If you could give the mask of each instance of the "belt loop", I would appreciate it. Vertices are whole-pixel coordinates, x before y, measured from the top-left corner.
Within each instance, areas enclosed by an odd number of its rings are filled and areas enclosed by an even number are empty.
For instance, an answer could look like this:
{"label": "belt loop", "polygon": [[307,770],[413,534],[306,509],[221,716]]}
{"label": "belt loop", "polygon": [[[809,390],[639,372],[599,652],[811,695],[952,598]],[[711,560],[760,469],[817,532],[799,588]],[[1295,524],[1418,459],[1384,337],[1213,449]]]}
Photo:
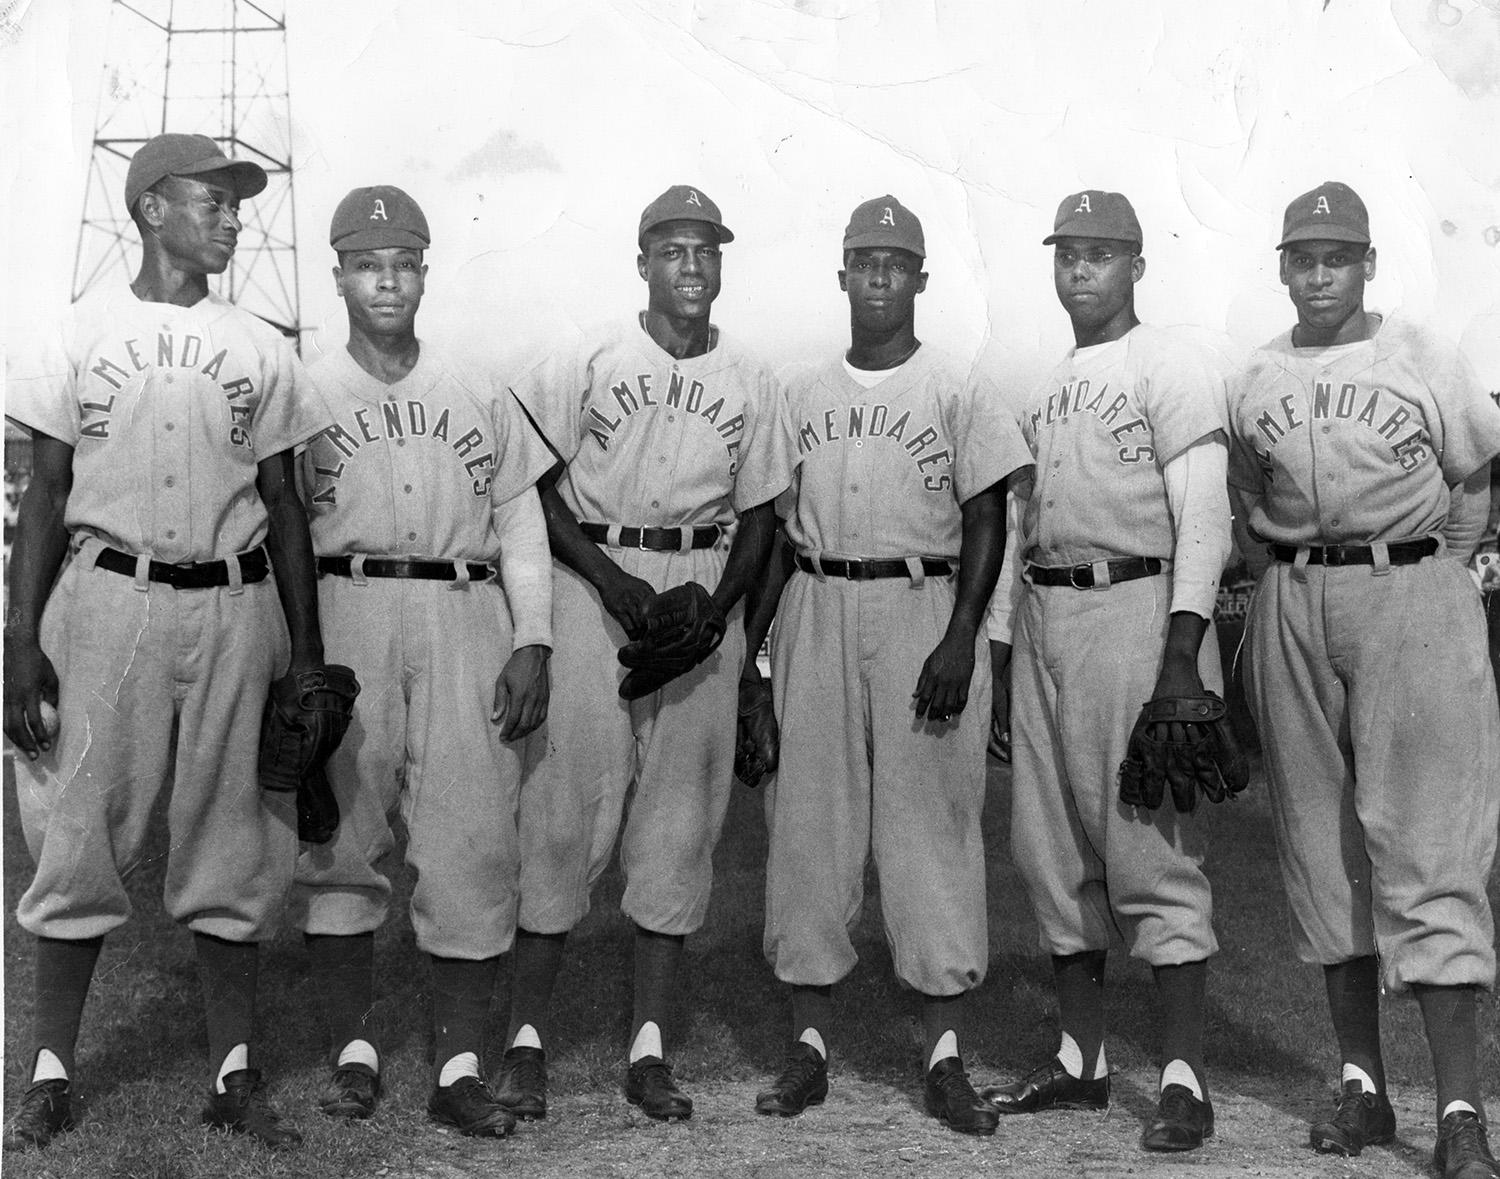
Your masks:
{"label": "belt loop", "polygon": [[454,559],[451,563],[454,570],[454,579],[447,588],[451,591],[466,591],[470,583],[469,568],[467,560]]}
{"label": "belt loop", "polygon": [[369,580],[364,572],[365,554],[350,554],[350,577],[353,584],[361,586],[368,585]]}
{"label": "belt loop", "polygon": [[917,556],[907,556],[904,560],[912,588],[919,588],[925,583],[925,573],[921,558]]}
{"label": "belt loop", "polygon": [[240,554],[232,553],[225,560],[228,589],[230,595],[242,595],[244,590],[243,572],[240,561]]}
{"label": "belt loop", "polygon": [[617,524],[607,524],[606,529],[605,545],[610,548],[619,548],[623,547],[621,540],[621,525]]}
{"label": "belt loop", "polygon": [[1390,574],[1391,566],[1388,543],[1380,541],[1371,543],[1372,569],[1372,576],[1384,576]]}
{"label": "belt loop", "polygon": [[1305,584],[1308,580],[1307,567],[1310,556],[1310,548],[1305,545],[1299,545],[1292,566],[1291,577],[1294,582]]}
{"label": "belt loop", "polygon": [[694,542],[694,534],[696,530],[693,526],[683,525],[677,529],[679,534],[678,543],[678,550],[683,552],[692,550]]}
{"label": "belt loop", "polygon": [[142,553],[136,556],[134,576],[134,588],[140,592],[149,592],[149,579],[150,555]]}
{"label": "belt loop", "polygon": [[96,536],[89,535],[82,537],[77,546],[74,559],[84,563],[80,566],[86,571],[92,571],[97,565],[98,558],[105,546]]}
{"label": "belt loop", "polygon": [[1091,566],[1093,577],[1093,590],[1107,590],[1111,584],[1109,559],[1093,562]]}
{"label": "belt loop", "polygon": [[807,556],[813,567],[812,572],[819,581],[826,581],[827,575],[823,570],[821,558],[821,552],[815,552]]}

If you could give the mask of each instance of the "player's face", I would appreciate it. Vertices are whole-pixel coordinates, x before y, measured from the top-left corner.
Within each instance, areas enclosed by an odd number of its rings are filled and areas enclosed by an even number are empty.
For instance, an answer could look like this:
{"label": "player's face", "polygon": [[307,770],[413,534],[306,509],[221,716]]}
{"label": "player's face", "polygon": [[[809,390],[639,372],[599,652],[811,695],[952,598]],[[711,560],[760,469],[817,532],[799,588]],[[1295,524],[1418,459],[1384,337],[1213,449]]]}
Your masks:
{"label": "player's face", "polygon": [[340,265],[333,268],[338,294],[344,299],[351,327],[371,336],[403,336],[411,333],[425,288],[426,267],[421,250],[392,247],[340,253]]}
{"label": "player's face", "polygon": [[711,224],[697,221],[671,221],[653,228],[646,235],[643,252],[638,257],[638,271],[648,285],[648,308],[654,313],[676,320],[706,319],[721,287],[721,251],[717,231]]}
{"label": "player's face", "polygon": [[227,268],[237,246],[238,234],[242,226],[238,213],[240,203],[231,175],[223,172],[212,172],[189,177],[169,177],[157,192],[141,199],[155,201],[156,222],[153,231],[165,255],[180,269],[188,273],[219,274]]}
{"label": "player's face", "polygon": [[905,249],[880,247],[862,247],[846,252],[844,268],[839,271],[840,288],[848,294],[852,321],[859,328],[876,336],[913,324],[915,299],[925,288],[928,276],[922,269],[922,259]]}
{"label": "player's face", "polygon": [[1133,314],[1133,288],[1144,273],[1145,263],[1134,243],[1096,238],[1061,237],[1054,243],[1054,282],[1057,296],[1073,322],[1075,333],[1102,329],[1117,320],[1122,321]]}
{"label": "player's face", "polygon": [[1300,323],[1319,336],[1335,337],[1342,326],[1363,309],[1364,286],[1375,275],[1375,250],[1363,244],[1334,241],[1304,241],[1290,244],[1281,251],[1279,273],[1297,310]]}

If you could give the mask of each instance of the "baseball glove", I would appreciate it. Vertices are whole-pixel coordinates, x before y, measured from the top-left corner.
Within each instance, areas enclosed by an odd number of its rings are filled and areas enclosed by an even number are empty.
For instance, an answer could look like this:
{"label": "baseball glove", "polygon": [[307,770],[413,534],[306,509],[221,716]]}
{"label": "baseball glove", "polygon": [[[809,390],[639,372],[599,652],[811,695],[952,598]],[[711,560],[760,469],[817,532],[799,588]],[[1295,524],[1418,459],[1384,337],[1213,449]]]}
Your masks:
{"label": "baseball glove", "polygon": [[[259,761],[259,784],[269,791],[298,791],[299,828],[308,827],[313,842],[326,842],[337,825],[337,808],[321,769],[347,732],[359,686],[353,670],[343,665],[327,665],[315,670],[285,675],[273,682],[263,717]],[[312,838],[322,831],[322,839]]]}
{"label": "baseball glove", "polygon": [[[1128,805],[1153,809],[1160,805],[1169,786],[1174,806],[1182,814],[1194,811],[1200,791],[1212,803],[1233,797],[1245,789],[1249,781],[1248,763],[1233,735],[1223,700],[1207,689],[1201,697],[1161,697],[1145,703],[1130,735],[1126,756],[1120,767],[1120,799]],[[1181,732],[1181,740],[1174,740],[1174,729]]]}
{"label": "baseball glove", "polygon": [[739,687],[737,738],[734,774],[748,788],[757,788],[765,774],[775,770],[779,753],[779,735],[774,713],[771,684],[762,679],[751,681],[741,679]]}
{"label": "baseball glove", "polygon": [[707,590],[698,582],[687,582],[656,595],[647,608],[644,637],[623,646],[618,654],[619,662],[630,669],[619,687],[620,697],[630,701],[648,695],[707,659],[722,641],[726,627],[725,616]]}

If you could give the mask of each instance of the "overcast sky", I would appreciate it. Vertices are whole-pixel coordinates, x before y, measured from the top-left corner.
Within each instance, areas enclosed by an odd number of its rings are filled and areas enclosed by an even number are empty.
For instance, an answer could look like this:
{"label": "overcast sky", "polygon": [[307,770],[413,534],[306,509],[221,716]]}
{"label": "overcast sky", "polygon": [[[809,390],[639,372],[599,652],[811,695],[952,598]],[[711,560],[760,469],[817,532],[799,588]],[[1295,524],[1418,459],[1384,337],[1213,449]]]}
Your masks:
{"label": "overcast sky", "polygon": [[[1051,291],[1048,252],[1041,245],[1060,197],[1083,186],[1119,189],[1131,196],[1145,228],[1147,271],[1136,300],[1143,319],[1198,325],[1246,349],[1289,325],[1292,311],[1276,278],[1274,246],[1287,200],[1327,178],[1354,184],[1370,206],[1380,269],[1368,303],[1430,316],[1461,340],[1493,389],[1500,379],[1500,0],[659,0],[292,0],[286,5],[302,305],[308,355],[342,345],[345,322],[328,273],[327,223],[338,198],[356,184],[397,183],[424,205],[434,237],[420,331],[505,356],[577,326],[639,309],[646,293],[634,269],[639,210],[669,183],[693,183],[716,199],[734,233],[715,319],[778,362],[829,352],[847,341],[847,307],[835,284],[842,227],[859,200],[891,191],[926,224],[931,280],[918,305],[919,335],[965,356],[982,355],[1004,381],[1028,381],[1069,343],[1067,322]],[[4,338],[13,347],[66,306],[92,135],[111,41],[108,0],[0,0],[1,195],[6,264]]]}

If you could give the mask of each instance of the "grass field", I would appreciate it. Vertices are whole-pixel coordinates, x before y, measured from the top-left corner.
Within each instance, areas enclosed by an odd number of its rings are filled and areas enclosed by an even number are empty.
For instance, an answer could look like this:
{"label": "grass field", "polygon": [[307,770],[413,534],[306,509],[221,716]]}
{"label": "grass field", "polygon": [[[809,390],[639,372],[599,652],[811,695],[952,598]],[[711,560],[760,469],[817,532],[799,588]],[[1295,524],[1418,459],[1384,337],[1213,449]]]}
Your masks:
{"label": "grass field", "polygon": [[[1258,780],[1241,800],[1207,811],[1221,951],[1210,976],[1210,1077],[1218,1120],[1218,1135],[1205,1149],[1183,1157],[1147,1156],[1137,1148],[1141,1122],[1153,1107],[1155,1020],[1149,970],[1116,956],[1111,959],[1109,1056],[1116,1078],[1110,1113],[1006,1119],[994,1139],[972,1140],[946,1131],[921,1114],[916,1006],[890,978],[873,883],[857,942],[862,962],[837,991],[829,1104],[792,1121],[756,1117],[753,1093],[778,1068],[788,1011],[760,951],[765,838],[759,796],[737,788],[717,863],[716,890],[707,926],[690,941],[682,1010],[669,1035],[679,1078],[698,1106],[690,1123],[658,1126],[629,1108],[619,1094],[628,1021],[629,933],[618,913],[619,876],[605,878],[592,912],[574,936],[561,984],[551,1057],[552,1116],[503,1142],[474,1142],[430,1126],[422,1111],[429,1083],[426,973],[403,913],[378,936],[378,1015],[386,1053],[387,1096],[372,1123],[334,1126],[312,1104],[323,1077],[323,1031],[298,938],[284,932],[263,954],[257,1061],[269,1074],[275,1103],[307,1136],[302,1151],[280,1157],[206,1131],[197,1124],[206,1078],[198,987],[188,936],[162,919],[159,904],[163,845],[130,882],[138,916],[106,945],[85,1019],[75,1106],[82,1126],[45,1153],[4,1157],[5,1179],[55,1176],[190,1179],[284,1176],[436,1179],[496,1173],[543,1176],[1016,1175],[1116,1175],[1187,1171],[1196,1176],[1409,1176],[1426,1174],[1434,1135],[1430,1067],[1414,1003],[1386,1003],[1388,1069],[1400,1120],[1399,1141],[1347,1161],[1314,1155],[1305,1148],[1306,1121],[1325,1107],[1337,1078],[1318,971],[1292,959],[1263,786]],[[1010,772],[992,763],[989,807],[991,967],[973,1002],[966,1060],[980,1083],[1014,1077],[1053,1051],[1056,1036],[1047,960],[1038,954],[1028,905],[1006,854]],[[5,952],[5,1094],[19,1094],[27,1066],[31,948],[12,914],[32,869],[18,830],[8,763],[4,800]],[[1486,1000],[1480,1012],[1492,1105],[1499,1109],[1496,1008]],[[506,962],[490,1030],[493,1059],[498,1059],[508,985]]]}

